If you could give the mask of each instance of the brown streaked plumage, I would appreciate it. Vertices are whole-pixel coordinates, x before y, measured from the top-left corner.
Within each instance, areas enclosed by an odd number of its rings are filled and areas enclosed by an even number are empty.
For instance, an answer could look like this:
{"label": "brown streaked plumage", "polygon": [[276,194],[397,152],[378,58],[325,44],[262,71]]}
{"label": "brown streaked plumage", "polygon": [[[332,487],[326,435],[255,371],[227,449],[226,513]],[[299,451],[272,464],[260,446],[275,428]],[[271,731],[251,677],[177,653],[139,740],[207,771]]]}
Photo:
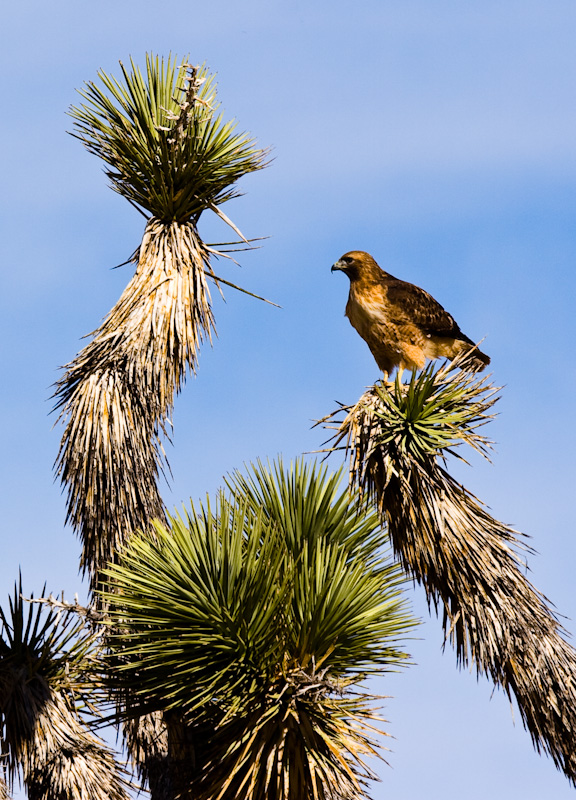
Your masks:
{"label": "brown streaked plumage", "polygon": [[415,370],[424,368],[427,359],[465,357],[461,367],[474,371],[480,371],[490,363],[490,358],[480,351],[472,340],[462,333],[457,323],[433,297],[421,288],[396,278],[382,270],[371,255],[362,251],[350,251],[341,257],[332,267],[332,271],[341,270],[350,278],[350,291],[345,313],[352,325],[368,345],[379,367],[388,376],[396,366],[401,374],[403,369]]}

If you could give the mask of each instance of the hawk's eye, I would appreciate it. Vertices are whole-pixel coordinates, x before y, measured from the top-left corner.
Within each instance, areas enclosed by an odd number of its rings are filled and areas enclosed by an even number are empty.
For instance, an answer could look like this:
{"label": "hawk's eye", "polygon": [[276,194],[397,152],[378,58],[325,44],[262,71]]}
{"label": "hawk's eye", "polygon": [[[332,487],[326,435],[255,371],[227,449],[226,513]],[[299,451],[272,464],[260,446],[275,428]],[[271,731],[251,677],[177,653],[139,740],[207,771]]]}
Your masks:
{"label": "hawk's eye", "polygon": [[345,256],[340,260],[347,264],[351,264],[352,262],[352,258],[349,256]]}

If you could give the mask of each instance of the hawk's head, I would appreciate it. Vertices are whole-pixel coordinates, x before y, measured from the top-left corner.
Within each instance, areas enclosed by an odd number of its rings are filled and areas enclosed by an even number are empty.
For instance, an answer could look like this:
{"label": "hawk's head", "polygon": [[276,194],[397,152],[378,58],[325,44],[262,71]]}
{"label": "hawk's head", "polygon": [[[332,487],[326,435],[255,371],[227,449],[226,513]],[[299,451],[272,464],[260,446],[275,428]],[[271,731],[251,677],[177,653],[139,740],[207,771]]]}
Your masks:
{"label": "hawk's head", "polygon": [[382,271],[371,255],[363,251],[350,251],[333,264],[331,271],[343,271],[349,278],[352,281],[372,275],[375,277],[381,277]]}

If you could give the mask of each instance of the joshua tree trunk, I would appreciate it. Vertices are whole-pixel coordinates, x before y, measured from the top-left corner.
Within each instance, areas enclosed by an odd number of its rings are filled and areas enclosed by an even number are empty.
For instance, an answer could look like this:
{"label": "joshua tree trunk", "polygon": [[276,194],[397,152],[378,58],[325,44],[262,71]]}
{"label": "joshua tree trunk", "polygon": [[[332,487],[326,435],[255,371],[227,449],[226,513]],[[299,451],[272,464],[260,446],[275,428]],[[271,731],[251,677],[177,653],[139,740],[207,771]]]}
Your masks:
{"label": "joshua tree trunk", "polygon": [[351,456],[350,476],[369,502],[374,502],[387,526],[394,550],[405,570],[424,586],[430,605],[442,609],[444,627],[462,665],[472,664],[517,700],[523,721],[537,749],[547,752],[572,783],[576,784],[576,650],[565,641],[564,632],[544,597],[526,580],[515,548],[520,543],[514,530],[493,518],[469,491],[452,478],[442,464],[462,441],[485,453],[490,443],[476,431],[490,419],[486,412],[495,401],[494,390],[485,381],[456,370],[429,368],[406,385],[379,383],[365,393],[354,407],[349,408],[336,436],[338,442],[345,441]]}
{"label": "joshua tree trunk", "polygon": [[158,480],[162,454],[160,437],[172,408],[174,395],[179,389],[188,369],[195,369],[199,344],[203,337],[210,338],[214,325],[206,279],[209,268],[208,254],[192,223],[166,225],[153,218],[148,221],[141,246],[135,255],[136,271],[121,297],[87,346],[68,367],[58,386],[59,404],[68,420],[59,455],[59,470],[68,490],[68,521],[83,535],[82,567],[90,573],[95,588],[100,569],[113,560],[118,549],[135,530],[147,528],[152,519],[164,520],[164,507],[159,493]]}
{"label": "joshua tree trunk", "polygon": [[[80,354],[69,364],[57,387],[58,407],[66,425],[56,467],[68,494],[67,519],[82,538],[82,569],[89,574],[95,604],[101,605],[101,573],[138,529],[150,530],[152,521],[166,520],[157,480],[163,467],[162,433],[187,372],[196,370],[199,345],[215,331],[207,279],[234,286],[213,274],[209,258],[224,254],[206,246],[198,234],[197,223],[203,211],[210,209],[239,233],[218,206],[237,194],[234,185],[243,175],[264,167],[264,154],[247,135],[234,133],[234,126],[216,115],[214,80],[202,68],[147,57],[145,78],[133,63],[131,72],[122,66],[123,83],[100,73],[101,88],[90,81],[81,93],[84,103],[70,112],[75,121],[75,134],[90,151],[105,160],[111,185],[148,218],[142,243],[132,258],[137,270],[120,299]],[[158,712],[130,725],[125,736],[142,775],[149,780],[154,800],[172,800],[177,790],[170,772],[172,732]]]}

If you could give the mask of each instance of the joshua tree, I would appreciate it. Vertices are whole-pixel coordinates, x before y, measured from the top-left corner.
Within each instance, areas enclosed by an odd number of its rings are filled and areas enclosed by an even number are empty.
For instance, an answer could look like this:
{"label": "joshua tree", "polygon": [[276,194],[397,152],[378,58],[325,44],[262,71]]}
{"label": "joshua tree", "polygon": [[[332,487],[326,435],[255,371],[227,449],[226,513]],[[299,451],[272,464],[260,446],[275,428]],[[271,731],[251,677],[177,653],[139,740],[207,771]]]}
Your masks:
{"label": "joshua tree", "polygon": [[174,791],[178,797],[231,800],[321,800],[362,797],[366,779],[375,777],[363,759],[376,751],[374,720],[378,719],[370,696],[356,687],[369,674],[398,668],[407,657],[398,646],[413,624],[401,598],[402,572],[382,554],[382,530],[376,513],[359,515],[347,492],[339,489],[339,477],[299,462],[286,471],[281,464],[253,467],[246,476],[236,473],[229,482],[229,492],[155,526],[154,532],[133,536],[107,574],[113,579],[105,599],[111,624],[108,637],[112,688],[117,694],[122,715],[141,714],[161,708],[168,720],[174,712],[179,724],[171,765]]}
{"label": "joshua tree", "polygon": [[[10,787],[18,776],[23,783],[31,800],[127,800],[127,785],[123,772],[116,764],[113,753],[104,742],[92,733],[88,724],[97,698],[94,690],[92,657],[96,636],[85,632],[83,623],[67,613],[28,603],[22,598],[22,583],[16,585],[7,612],[0,607],[0,734],[1,762]],[[0,797],[8,797],[6,783],[2,780],[0,784]]]}
{"label": "joshua tree", "polygon": [[96,587],[100,569],[113,559],[118,548],[134,530],[147,527],[152,519],[165,519],[157,481],[162,459],[161,434],[187,370],[196,370],[200,343],[213,335],[214,321],[208,283],[233,285],[214,274],[210,258],[224,254],[204,244],[197,230],[202,212],[211,210],[237,230],[219,207],[238,193],[234,185],[244,175],[264,166],[265,154],[247,135],[235,133],[234,125],[216,114],[215,83],[205,69],[147,56],[145,76],[132,62],[130,71],[121,65],[122,81],[99,72],[100,85],[89,82],[81,93],[84,103],[71,109],[76,137],[105,162],[111,185],[147,218],[142,242],[131,258],[137,269],[121,297],[94,334],[91,341],[68,366],[57,387],[58,407],[66,424],[57,466],[68,493],[67,519],[83,540],[82,567]]}
{"label": "joshua tree", "polygon": [[[99,72],[100,84],[89,82],[81,93],[84,103],[71,109],[76,135],[90,151],[104,160],[110,184],[146,217],[143,240],[129,261],[136,265],[135,273],[118,302],[92,336],[92,340],[68,366],[57,387],[58,407],[66,424],[57,463],[68,496],[67,519],[82,538],[82,569],[89,574],[93,590],[98,584],[100,573],[135,530],[148,528],[153,520],[166,520],[158,485],[163,453],[161,437],[174,400],[188,371],[196,369],[200,343],[215,331],[208,279],[221,289],[221,284],[234,285],[215,275],[210,258],[225,254],[206,245],[198,234],[198,220],[206,209],[214,212],[244,238],[219,207],[238,193],[234,185],[243,175],[263,167],[266,153],[216,113],[215,83],[204,68],[147,56],[145,75],[131,62],[130,70],[121,65],[121,81]],[[145,772],[158,797],[171,796],[166,771],[170,753],[169,730],[157,714],[127,723],[125,733],[133,758],[146,760]]]}
{"label": "joshua tree", "polygon": [[370,771],[363,758],[374,750],[369,721],[375,715],[367,693],[353,689],[364,675],[399,664],[405,658],[396,641],[412,623],[399,603],[400,574],[378,552],[384,522],[402,567],[425,586],[431,604],[444,607],[444,624],[462,663],[471,662],[515,696],[532,737],[574,781],[574,656],[548,606],[521,574],[513,531],[495,520],[439,463],[461,440],[485,452],[488,443],[478,432],[494,399],[487,385],[458,372],[426,370],[407,386],[377,384],[347,414],[338,434],[352,452],[351,475],[361,497],[336,492],[337,479],[298,464],[289,473],[279,466],[234,475],[215,503],[190,508],[183,518],[167,516],[157,482],[163,463],[162,436],[175,397],[189,371],[196,371],[199,347],[215,330],[208,283],[234,285],[213,273],[212,257],[226,254],[205,244],[197,231],[201,213],[212,210],[247,243],[219,206],[237,194],[237,180],[265,165],[266,153],[216,114],[215,85],[205,69],[147,57],[144,76],[132,62],[119,81],[103,73],[82,91],[83,103],[71,110],[77,137],[106,163],[110,184],[146,217],[145,236],[131,258],[136,270],[122,296],[57,384],[58,407],[66,425],[56,467],[67,490],[67,517],[83,542],[82,568],[90,577],[93,601],[105,618],[109,681],[132,755],[155,800],[185,797],[227,800],[342,800],[360,795]]}
{"label": "joshua tree", "polygon": [[[529,549],[519,541],[515,531],[492,517],[483,505],[445,470],[445,461],[462,442],[486,455],[491,444],[477,429],[488,422],[497,391],[484,379],[459,370],[457,363],[435,371],[431,366],[413,377],[409,384],[379,382],[366,392],[354,406],[344,409],[345,417],[339,424],[335,446],[343,442],[350,454],[350,482],[362,493],[366,504],[377,508],[388,530],[393,549],[405,571],[424,586],[430,606],[441,610],[447,638],[454,644],[460,665],[472,665],[516,699],[523,721],[538,751],[546,751],[572,782],[576,784],[576,652],[563,637],[564,632],[546,600],[525,578],[518,549]],[[341,420],[342,409],[330,417]]]}
{"label": "joshua tree", "polygon": [[[213,273],[211,257],[227,254],[206,245],[198,235],[198,221],[203,211],[213,211],[247,242],[219,207],[237,193],[234,187],[240,176],[263,167],[266,153],[215,114],[215,87],[205,69],[147,57],[145,76],[132,64],[119,81],[100,72],[100,86],[90,82],[81,93],[84,103],[71,109],[77,138],[105,161],[111,185],[146,216],[144,238],[131,259],[137,269],[121,298],[67,370],[57,386],[58,407],[66,424],[57,466],[68,493],[68,519],[83,541],[82,567],[90,576],[94,600],[112,626],[107,641],[123,681],[112,681],[129,749],[154,798],[187,797],[192,787],[203,796],[224,793],[228,797],[350,797],[369,773],[361,758],[374,749],[364,724],[372,715],[367,696],[349,694],[361,675],[379,665],[393,666],[405,658],[393,642],[411,623],[398,604],[399,576],[375,554],[377,520],[358,518],[344,497],[336,497],[336,480],[297,466],[291,495],[278,497],[274,508],[237,479],[230,498],[219,497],[215,511],[192,509],[185,523],[166,516],[157,484],[163,454],[160,436],[187,371],[196,371],[200,343],[215,330],[208,283],[234,285]],[[149,658],[153,644],[145,642],[146,617],[168,615],[157,657],[182,680],[174,696],[168,673],[134,675],[140,645]],[[288,479],[278,467],[276,485],[265,471],[254,473],[262,488],[279,492],[288,488]],[[165,561],[164,577],[146,571],[147,562]],[[202,608],[210,600],[211,617],[202,628]],[[184,619],[183,597],[196,598]],[[216,636],[221,620],[227,620],[227,636]],[[109,580],[107,592],[97,591],[105,574]],[[179,586],[171,573],[181,563]],[[128,585],[138,589],[136,605]]]}

